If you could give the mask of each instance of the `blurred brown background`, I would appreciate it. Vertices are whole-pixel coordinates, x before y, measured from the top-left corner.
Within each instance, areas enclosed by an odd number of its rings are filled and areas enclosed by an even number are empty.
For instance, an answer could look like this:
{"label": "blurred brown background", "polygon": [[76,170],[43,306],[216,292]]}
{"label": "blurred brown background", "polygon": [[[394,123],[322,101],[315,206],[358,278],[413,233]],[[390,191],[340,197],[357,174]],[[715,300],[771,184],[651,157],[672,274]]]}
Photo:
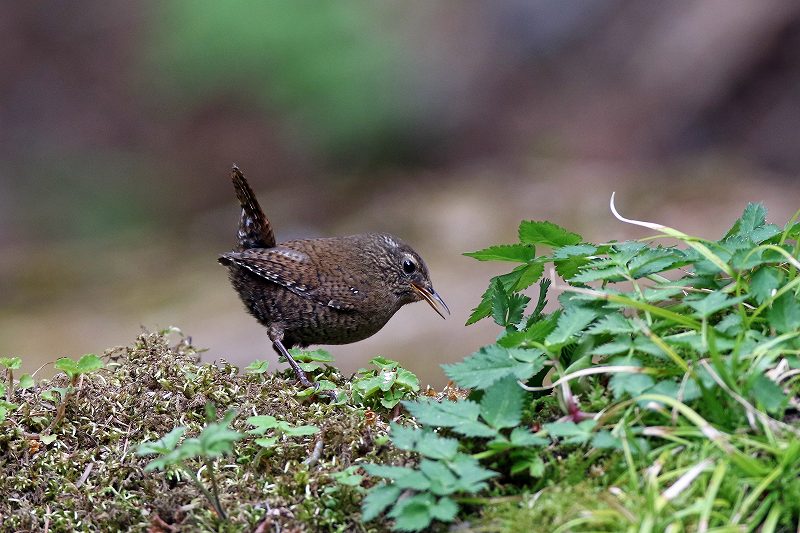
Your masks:
{"label": "blurred brown background", "polygon": [[378,354],[404,361],[427,382],[444,382],[438,363],[458,360],[498,333],[490,322],[464,328],[463,323],[493,274],[503,272],[504,265],[480,264],[459,254],[494,243],[514,241],[520,219],[549,219],[597,241],[645,235],[614,220],[608,210],[609,195],[616,189],[619,209],[627,216],[662,222],[705,237],[719,237],[748,201],[764,201],[774,222],[781,224],[798,208],[800,152],[800,3],[791,1],[723,0],[653,2],[514,0],[494,2],[194,2],[131,2],[101,0],[73,2],[5,2],[0,5],[0,312],[0,355],[20,355],[29,371],[64,354],[72,356],[130,342],[141,328],[181,327],[212,360],[224,357],[239,363],[272,356],[264,330],[244,312],[215,257],[232,246],[238,211],[226,173],[234,161],[247,173],[280,239],[385,230],[402,236],[427,258],[435,284],[454,312],[443,322],[424,303],[406,307],[378,335],[358,344],[332,348],[341,367],[350,372]]}

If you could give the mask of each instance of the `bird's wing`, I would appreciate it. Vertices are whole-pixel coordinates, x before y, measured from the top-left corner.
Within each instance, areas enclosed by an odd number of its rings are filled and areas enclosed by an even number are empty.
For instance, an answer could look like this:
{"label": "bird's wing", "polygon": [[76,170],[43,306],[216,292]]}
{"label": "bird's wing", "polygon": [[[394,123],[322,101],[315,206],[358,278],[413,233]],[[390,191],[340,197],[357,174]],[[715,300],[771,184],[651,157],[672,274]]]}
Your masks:
{"label": "bird's wing", "polygon": [[[223,254],[219,260],[224,264],[233,263],[248,270],[264,279],[277,284],[299,296],[310,299],[324,305],[342,310],[355,310],[365,296],[358,283],[346,284],[335,280],[353,278],[346,276],[338,276],[328,268],[324,271],[304,252],[279,245],[275,247],[263,249],[253,249]],[[332,270],[339,270],[340,266],[334,265]]]}

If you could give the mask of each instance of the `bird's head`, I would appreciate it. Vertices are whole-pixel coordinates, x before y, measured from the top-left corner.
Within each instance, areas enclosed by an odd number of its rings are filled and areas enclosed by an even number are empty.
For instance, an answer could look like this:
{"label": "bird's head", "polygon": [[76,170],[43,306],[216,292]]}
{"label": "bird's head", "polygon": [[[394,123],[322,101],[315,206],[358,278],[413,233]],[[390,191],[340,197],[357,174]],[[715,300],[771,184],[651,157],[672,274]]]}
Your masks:
{"label": "bird's head", "polygon": [[371,234],[381,251],[380,258],[382,269],[386,274],[387,280],[390,284],[396,297],[398,297],[401,305],[412,302],[424,300],[443,318],[450,314],[449,308],[433,287],[427,266],[419,254],[408,245],[392,235],[386,234]]}

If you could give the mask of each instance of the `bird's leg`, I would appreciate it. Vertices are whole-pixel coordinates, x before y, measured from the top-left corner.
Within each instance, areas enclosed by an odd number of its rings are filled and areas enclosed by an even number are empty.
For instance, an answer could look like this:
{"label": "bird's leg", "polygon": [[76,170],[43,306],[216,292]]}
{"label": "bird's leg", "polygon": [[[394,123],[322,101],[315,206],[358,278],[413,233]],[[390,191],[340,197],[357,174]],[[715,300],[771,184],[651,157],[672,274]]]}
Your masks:
{"label": "bird's leg", "polygon": [[[319,388],[319,384],[311,381],[281,342],[282,335],[275,335],[273,338],[273,347],[281,356],[285,357],[288,362],[295,373],[298,380],[302,386],[307,388],[310,387],[315,389],[315,390]],[[336,402],[337,395],[335,390],[322,391],[332,401]]]}
{"label": "bird's leg", "polygon": [[275,339],[273,342],[273,347],[279,354],[285,358],[295,373],[298,380],[304,387],[316,387],[317,385],[309,380],[305,373],[283,345],[280,339]]}

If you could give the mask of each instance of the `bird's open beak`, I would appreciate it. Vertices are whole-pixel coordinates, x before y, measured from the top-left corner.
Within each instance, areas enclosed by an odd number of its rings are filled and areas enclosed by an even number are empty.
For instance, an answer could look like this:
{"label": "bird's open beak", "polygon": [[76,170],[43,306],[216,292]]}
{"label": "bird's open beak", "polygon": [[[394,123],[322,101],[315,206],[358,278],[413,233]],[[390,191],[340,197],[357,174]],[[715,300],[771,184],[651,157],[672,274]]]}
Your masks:
{"label": "bird's open beak", "polygon": [[427,288],[412,281],[411,286],[414,291],[418,293],[442,318],[446,319],[445,312],[449,315],[450,311],[447,305],[435,290]]}

